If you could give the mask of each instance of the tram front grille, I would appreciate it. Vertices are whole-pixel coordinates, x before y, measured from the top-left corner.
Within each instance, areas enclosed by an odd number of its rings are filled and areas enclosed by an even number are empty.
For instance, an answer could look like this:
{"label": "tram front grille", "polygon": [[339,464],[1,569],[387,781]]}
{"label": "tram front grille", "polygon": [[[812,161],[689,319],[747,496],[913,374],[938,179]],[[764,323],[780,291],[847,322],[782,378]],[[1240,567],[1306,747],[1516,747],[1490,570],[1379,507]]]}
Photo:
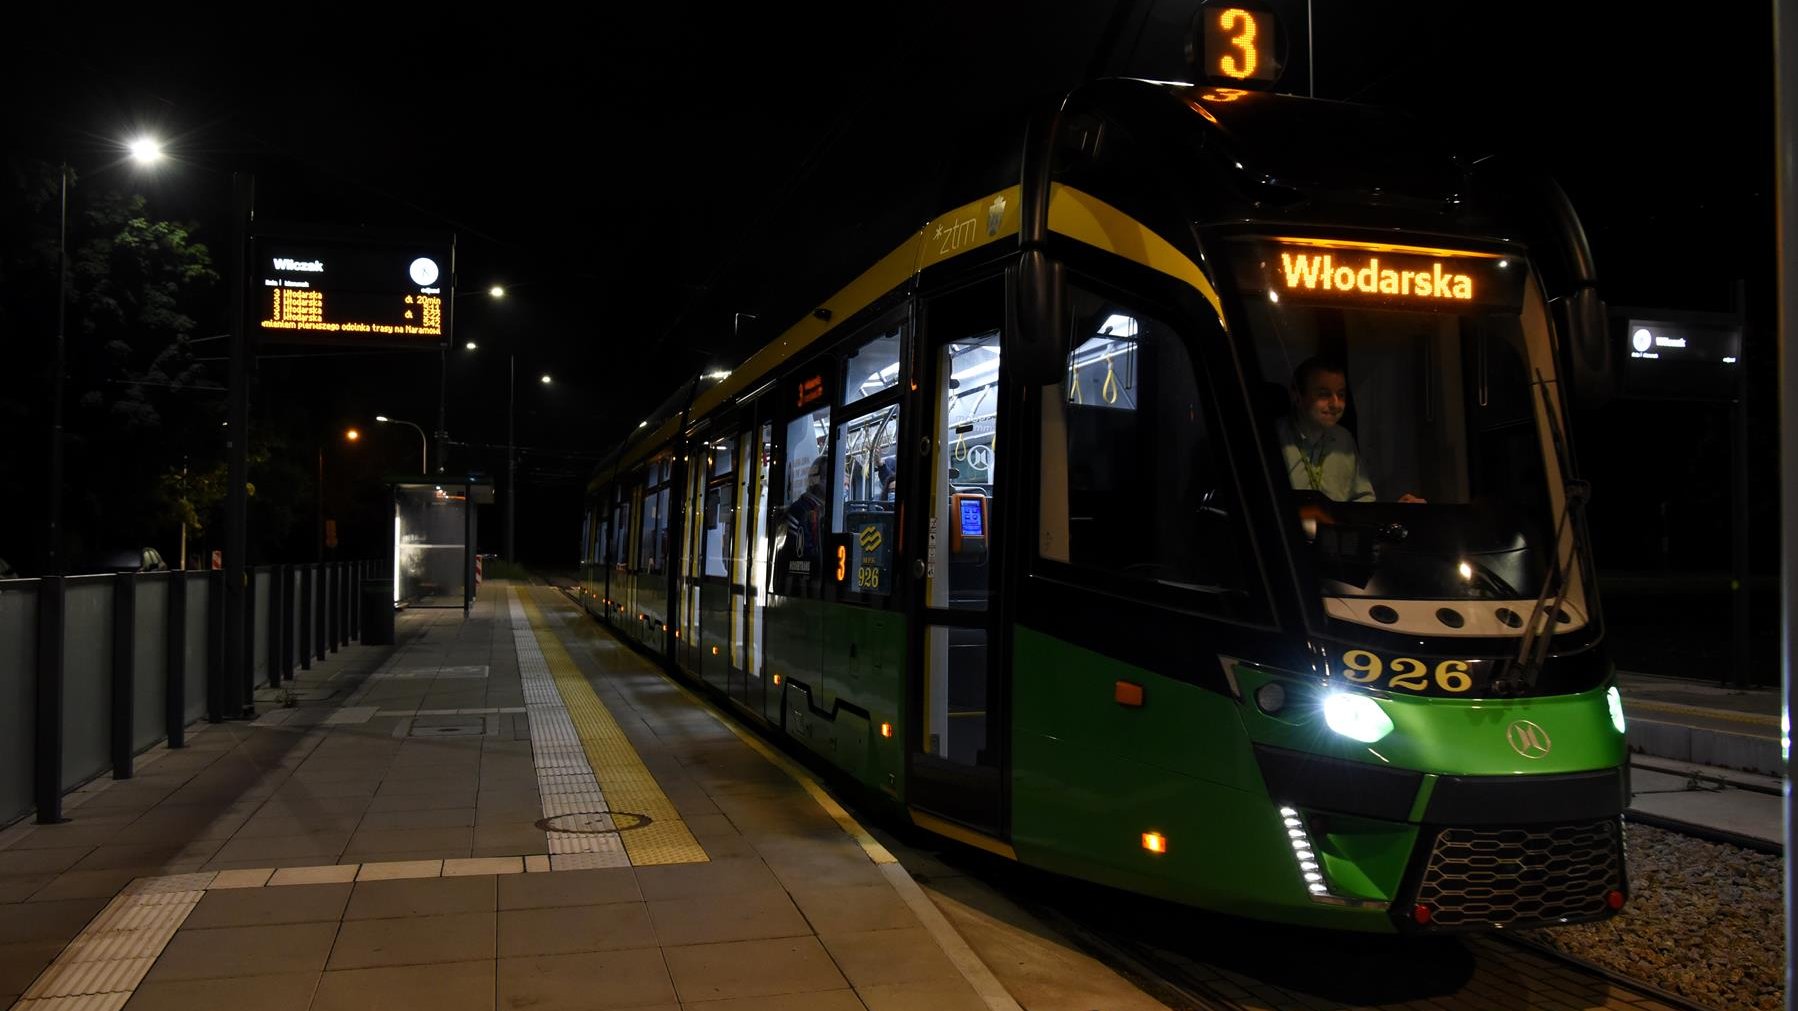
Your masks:
{"label": "tram front grille", "polygon": [[1417,889],[1415,903],[1429,908],[1431,925],[1439,929],[1525,926],[1596,919],[1608,913],[1607,895],[1622,886],[1618,824],[1614,818],[1601,821],[1550,826],[1486,828],[1443,828],[1438,832]]}

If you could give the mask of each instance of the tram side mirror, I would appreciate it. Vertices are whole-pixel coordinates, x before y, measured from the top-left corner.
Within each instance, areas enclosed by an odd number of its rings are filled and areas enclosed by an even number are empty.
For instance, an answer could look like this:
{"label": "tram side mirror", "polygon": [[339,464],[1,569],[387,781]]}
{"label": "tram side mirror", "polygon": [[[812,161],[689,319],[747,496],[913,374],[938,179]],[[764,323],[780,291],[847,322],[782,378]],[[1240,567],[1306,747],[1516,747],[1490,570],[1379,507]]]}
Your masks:
{"label": "tram side mirror", "polygon": [[1039,249],[1029,249],[1022,253],[1007,274],[1007,338],[1010,344],[1005,353],[1007,369],[1028,386],[1045,386],[1059,384],[1064,380],[1067,367],[1065,344],[1069,328],[1069,304],[1064,266]]}
{"label": "tram side mirror", "polygon": [[1575,401],[1582,409],[1600,408],[1614,397],[1617,384],[1617,357],[1613,346],[1614,336],[1605,303],[1592,287],[1582,287],[1553,303],[1555,325],[1561,339],[1563,364],[1568,370]]}

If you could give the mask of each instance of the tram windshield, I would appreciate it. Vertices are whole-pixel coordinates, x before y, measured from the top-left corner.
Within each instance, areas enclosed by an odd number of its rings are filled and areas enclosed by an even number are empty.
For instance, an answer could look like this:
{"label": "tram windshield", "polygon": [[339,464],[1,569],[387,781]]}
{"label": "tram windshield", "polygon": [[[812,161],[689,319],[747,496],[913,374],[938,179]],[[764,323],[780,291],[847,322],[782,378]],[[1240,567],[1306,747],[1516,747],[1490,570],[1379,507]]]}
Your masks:
{"label": "tram windshield", "polygon": [[[1250,336],[1261,368],[1260,407],[1275,446],[1276,473],[1288,485],[1330,613],[1358,621],[1372,612],[1380,624],[1441,634],[1515,633],[1553,565],[1561,516],[1565,484],[1552,385],[1555,376],[1544,308],[1522,260],[1401,247],[1370,247],[1278,240],[1253,246],[1238,272]],[[1578,593],[1571,593],[1561,629],[1584,621]],[[1419,601],[1467,602],[1448,617],[1436,609],[1402,605]],[[1562,566],[1572,563],[1563,538]]]}

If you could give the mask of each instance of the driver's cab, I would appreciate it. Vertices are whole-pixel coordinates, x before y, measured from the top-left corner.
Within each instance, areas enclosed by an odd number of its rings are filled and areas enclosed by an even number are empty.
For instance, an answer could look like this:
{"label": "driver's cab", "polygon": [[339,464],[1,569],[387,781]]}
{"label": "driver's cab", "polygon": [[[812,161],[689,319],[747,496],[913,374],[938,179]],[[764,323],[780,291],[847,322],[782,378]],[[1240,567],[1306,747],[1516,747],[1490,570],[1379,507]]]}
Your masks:
{"label": "driver's cab", "polygon": [[[1235,244],[1245,333],[1260,371],[1256,400],[1280,492],[1288,494],[1326,615],[1364,626],[1428,636],[1518,636],[1562,547],[1560,564],[1569,567],[1577,525],[1562,523],[1564,449],[1546,313],[1527,262],[1514,253],[1268,238]],[[1576,585],[1555,616],[1558,632],[1584,625],[1586,609]]]}

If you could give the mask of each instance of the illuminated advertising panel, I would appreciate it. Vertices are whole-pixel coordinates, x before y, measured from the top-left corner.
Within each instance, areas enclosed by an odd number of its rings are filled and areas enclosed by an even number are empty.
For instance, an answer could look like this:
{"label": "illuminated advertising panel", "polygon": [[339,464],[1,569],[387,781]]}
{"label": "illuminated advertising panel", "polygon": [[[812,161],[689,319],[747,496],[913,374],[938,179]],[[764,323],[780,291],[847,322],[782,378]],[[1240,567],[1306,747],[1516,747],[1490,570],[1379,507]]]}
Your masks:
{"label": "illuminated advertising panel", "polygon": [[253,267],[247,299],[254,327],[264,343],[349,345],[433,349],[448,341],[448,307],[453,288],[453,245],[447,240],[410,242],[385,240],[290,238],[264,235],[253,240]]}

